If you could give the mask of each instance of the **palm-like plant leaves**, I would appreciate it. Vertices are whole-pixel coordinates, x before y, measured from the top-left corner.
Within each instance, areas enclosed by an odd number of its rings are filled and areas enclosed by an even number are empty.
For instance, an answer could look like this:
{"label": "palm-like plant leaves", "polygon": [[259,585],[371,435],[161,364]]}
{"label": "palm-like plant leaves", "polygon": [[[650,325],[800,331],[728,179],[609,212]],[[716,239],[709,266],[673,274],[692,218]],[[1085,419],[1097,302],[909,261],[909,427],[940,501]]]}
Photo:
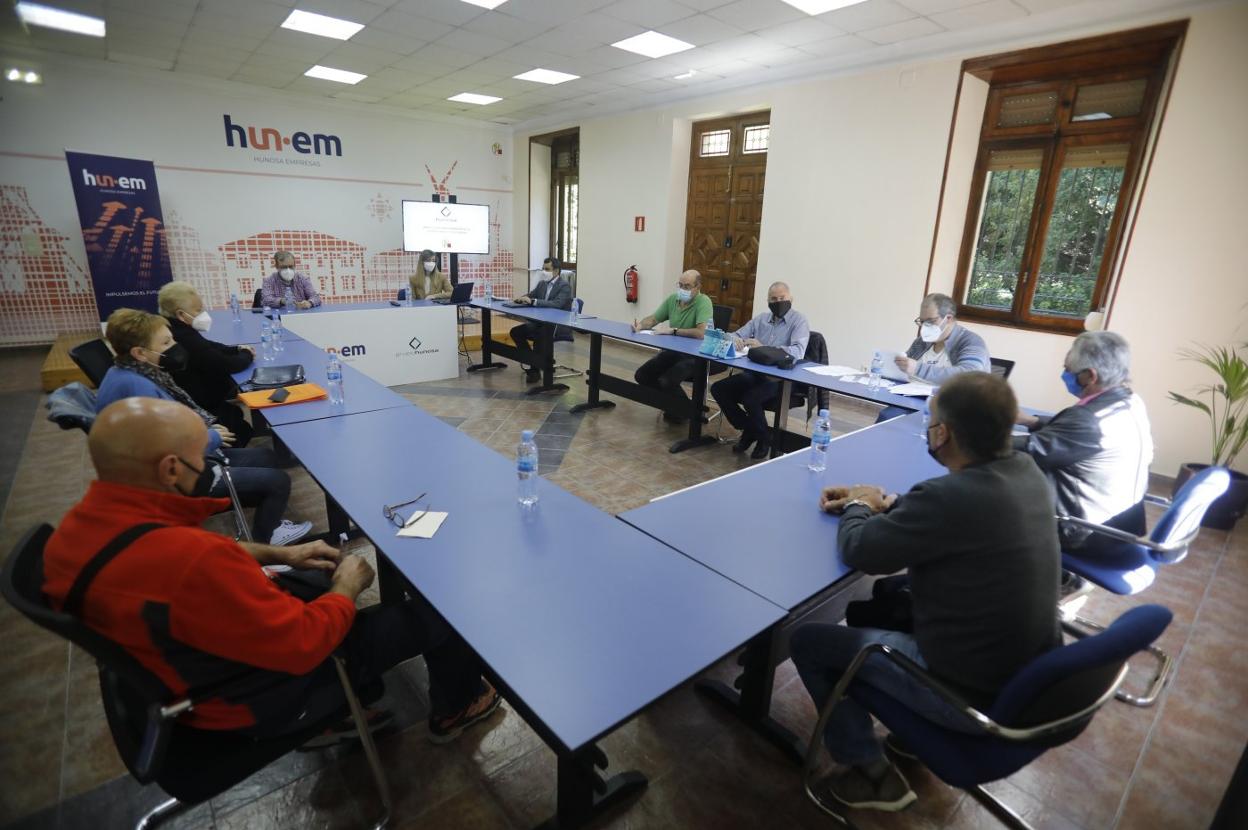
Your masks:
{"label": "palm-like plant leaves", "polygon": [[1196,387],[1193,398],[1174,392],[1169,392],[1170,400],[1203,411],[1210,420],[1212,432],[1213,465],[1229,466],[1248,443],[1248,362],[1232,347],[1203,346],[1199,348],[1180,350],[1180,358],[1201,364],[1211,370],[1220,382]]}

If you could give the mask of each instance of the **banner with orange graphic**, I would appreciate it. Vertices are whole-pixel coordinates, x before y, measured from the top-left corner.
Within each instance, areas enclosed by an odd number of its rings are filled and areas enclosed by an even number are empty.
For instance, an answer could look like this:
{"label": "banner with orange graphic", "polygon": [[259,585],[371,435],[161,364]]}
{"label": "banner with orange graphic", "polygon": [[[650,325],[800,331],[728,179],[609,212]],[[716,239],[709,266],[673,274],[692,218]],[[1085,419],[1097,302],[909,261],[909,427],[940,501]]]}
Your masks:
{"label": "banner with orange graphic", "polygon": [[158,290],[173,278],[163,215],[152,161],[131,159],[65,151],[78,210],[100,320],[104,322],[115,309],[125,307],[156,311]]}

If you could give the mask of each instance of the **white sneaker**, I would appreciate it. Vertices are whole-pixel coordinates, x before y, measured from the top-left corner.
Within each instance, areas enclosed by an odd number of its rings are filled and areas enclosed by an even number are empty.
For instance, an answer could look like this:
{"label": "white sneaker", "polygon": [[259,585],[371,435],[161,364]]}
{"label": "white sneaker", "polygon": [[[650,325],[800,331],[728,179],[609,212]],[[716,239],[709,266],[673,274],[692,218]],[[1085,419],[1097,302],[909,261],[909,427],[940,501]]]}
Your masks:
{"label": "white sneaker", "polygon": [[309,520],[297,524],[287,520],[283,520],[273,533],[270,542],[273,546],[284,546],[297,541],[307,535],[313,525]]}

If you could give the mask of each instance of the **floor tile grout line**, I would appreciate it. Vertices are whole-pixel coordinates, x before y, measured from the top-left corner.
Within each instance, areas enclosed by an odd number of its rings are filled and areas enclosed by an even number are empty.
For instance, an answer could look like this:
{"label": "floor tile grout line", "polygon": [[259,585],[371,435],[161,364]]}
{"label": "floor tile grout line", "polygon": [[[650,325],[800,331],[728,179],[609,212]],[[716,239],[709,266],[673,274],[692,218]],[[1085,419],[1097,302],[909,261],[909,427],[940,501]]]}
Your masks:
{"label": "floor tile grout line", "polygon": [[[1145,739],[1127,782],[1110,828],[1118,828],[1136,783],[1136,779],[1142,768],[1155,734],[1160,727],[1170,695],[1169,683],[1156,704],[1157,709]],[[1227,531],[1218,558],[1207,579],[1205,589],[1179,653],[1175,656],[1170,677],[1170,684],[1176,681],[1190,647],[1192,637],[1197,630],[1201,614],[1214,584],[1219,570],[1226,556],[1232,533]]]}

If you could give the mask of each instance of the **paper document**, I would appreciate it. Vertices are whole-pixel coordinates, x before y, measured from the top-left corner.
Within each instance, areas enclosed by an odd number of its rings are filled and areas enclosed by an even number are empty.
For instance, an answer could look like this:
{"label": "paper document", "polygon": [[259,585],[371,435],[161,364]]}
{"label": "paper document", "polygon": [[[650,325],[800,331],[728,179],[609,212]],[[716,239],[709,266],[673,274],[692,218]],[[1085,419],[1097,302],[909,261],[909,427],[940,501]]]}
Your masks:
{"label": "paper document", "polygon": [[656,333],[651,329],[643,329],[636,332],[636,334],[643,335],[653,335]]}
{"label": "paper document", "polygon": [[411,538],[432,538],[447,517],[447,512],[428,511],[423,513],[418,512],[406,526],[398,531],[397,536]]}
{"label": "paper document", "polygon": [[876,350],[874,354],[881,359],[883,376],[886,378],[902,382],[908,381],[908,376],[896,364],[897,357],[906,357],[904,353],[888,350]]}
{"label": "paper document", "polygon": [[839,377],[858,373],[861,370],[846,366],[834,365],[824,366],[801,367],[814,374],[835,377]]}
{"label": "paper document", "polygon": [[936,387],[930,384],[910,382],[893,386],[888,390],[894,394],[917,397],[929,397],[935,391]]}

